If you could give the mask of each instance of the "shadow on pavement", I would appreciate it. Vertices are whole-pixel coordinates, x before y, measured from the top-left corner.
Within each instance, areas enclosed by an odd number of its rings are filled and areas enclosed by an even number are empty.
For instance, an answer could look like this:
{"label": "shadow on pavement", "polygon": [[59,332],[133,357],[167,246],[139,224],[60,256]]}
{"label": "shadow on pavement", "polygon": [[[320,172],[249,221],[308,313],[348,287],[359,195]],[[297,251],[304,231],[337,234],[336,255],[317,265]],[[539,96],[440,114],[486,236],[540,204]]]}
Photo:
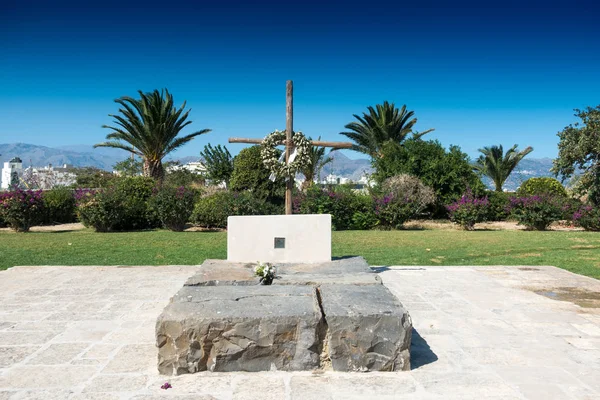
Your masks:
{"label": "shadow on pavement", "polygon": [[434,362],[438,360],[437,355],[433,352],[428,344],[425,339],[421,337],[417,330],[413,328],[412,334],[411,349],[411,370],[413,370],[423,366]]}
{"label": "shadow on pavement", "polygon": [[359,256],[355,255],[346,255],[344,256],[335,256],[331,257],[332,261],[348,259],[354,258]]}
{"label": "shadow on pavement", "polygon": [[414,267],[408,266],[397,268],[391,268],[388,266],[372,266],[370,267],[374,272],[379,273],[381,273],[387,271],[410,271],[415,270],[417,271],[422,270],[426,270],[426,268],[416,266]]}

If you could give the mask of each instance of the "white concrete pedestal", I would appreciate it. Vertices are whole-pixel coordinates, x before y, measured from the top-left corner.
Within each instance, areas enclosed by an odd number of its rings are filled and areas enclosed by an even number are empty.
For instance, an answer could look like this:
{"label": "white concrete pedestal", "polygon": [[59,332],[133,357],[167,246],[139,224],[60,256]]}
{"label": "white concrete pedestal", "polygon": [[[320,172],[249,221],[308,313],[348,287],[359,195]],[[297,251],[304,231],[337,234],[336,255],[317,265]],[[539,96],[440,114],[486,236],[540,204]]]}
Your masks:
{"label": "white concrete pedestal", "polygon": [[227,260],[237,262],[258,262],[305,263],[317,263],[331,261],[331,214],[318,214],[314,215],[279,215],[257,216],[228,216],[227,249]]}

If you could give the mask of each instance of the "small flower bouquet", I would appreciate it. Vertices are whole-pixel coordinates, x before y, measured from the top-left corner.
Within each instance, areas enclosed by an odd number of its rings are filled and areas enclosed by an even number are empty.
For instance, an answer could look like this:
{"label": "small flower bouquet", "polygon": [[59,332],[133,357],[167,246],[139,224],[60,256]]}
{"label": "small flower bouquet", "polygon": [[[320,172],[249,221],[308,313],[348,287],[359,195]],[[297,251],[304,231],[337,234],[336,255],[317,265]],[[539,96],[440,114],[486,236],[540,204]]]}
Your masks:
{"label": "small flower bouquet", "polygon": [[276,270],[274,266],[268,263],[261,264],[263,263],[257,261],[257,265],[254,269],[255,275],[259,277],[259,283],[263,285],[271,285],[275,276]]}

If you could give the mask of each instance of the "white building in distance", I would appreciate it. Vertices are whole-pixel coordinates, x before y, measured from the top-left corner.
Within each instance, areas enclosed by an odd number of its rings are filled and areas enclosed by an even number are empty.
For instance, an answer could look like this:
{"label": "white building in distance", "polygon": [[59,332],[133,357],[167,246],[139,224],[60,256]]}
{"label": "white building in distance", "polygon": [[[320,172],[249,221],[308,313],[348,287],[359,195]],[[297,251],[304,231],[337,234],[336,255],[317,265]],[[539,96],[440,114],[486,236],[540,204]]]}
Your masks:
{"label": "white building in distance", "polygon": [[173,165],[168,167],[168,171],[187,170],[193,173],[201,175],[205,175],[207,172],[207,170],[203,163],[199,162],[189,162],[189,163],[182,165]]}
{"label": "white building in distance", "polygon": [[36,167],[29,167],[24,170],[22,178],[23,187],[24,186],[29,189],[41,189],[46,190],[61,186],[69,186],[75,184],[76,180],[76,175],[70,171],[71,165],[65,164],[61,167],[53,167],[51,163],[47,166],[38,168]]}
{"label": "white building in distance", "polygon": [[329,185],[344,184],[352,183],[352,181],[348,178],[332,174],[330,174],[324,178],[321,183]]}
{"label": "white building in distance", "polygon": [[61,167],[54,167],[50,164],[44,167],[30,167],[23,169],[22,161],[19,157],[15,157],[9,161],[4,163],[2,170],[1,189],[9,189],[15,186],[25,189],[39,189],[46,190],[61,186],[68,186],[73,185],[76,181],[76,175],[71,171],[71,166],[65,164]]}
{"label": "white building in distance", "polygon": [[2,171],[1,183],[0,188],[3,189],[9,189],[11,186],[18,185],[21,178],[23,174],[23,170],[22,161],[19,157],[15,157],[6,163],[5,161]]}

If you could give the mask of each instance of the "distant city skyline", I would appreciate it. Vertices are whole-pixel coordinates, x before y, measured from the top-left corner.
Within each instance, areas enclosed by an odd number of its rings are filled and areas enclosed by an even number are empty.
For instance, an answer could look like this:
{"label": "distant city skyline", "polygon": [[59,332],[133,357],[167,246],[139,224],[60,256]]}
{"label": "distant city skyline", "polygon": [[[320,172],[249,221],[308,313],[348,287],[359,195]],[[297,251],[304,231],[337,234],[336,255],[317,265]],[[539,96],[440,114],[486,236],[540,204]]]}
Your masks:
{"label": "distant city skyline", "polygon": [[[494,9],[467,2],[423,1],[421,7],[404,6],[401,2],[382,2],[356,7],[340,2],[278,4],[230,2],[223,6],[184,5],[161,9],[150,4],[104,2],[100,5],[62,2],[22,2],[10,0],[0,8],[0,143],[20,142],[55,147],[103,142],[109,130],[100,128],[119,110],[113,99],[123,96],[137,96],[137,90],[169,89],[177,105],[187,101],[193,123],[184,132],[210,128],[212,132],[197,138],[173,156],[197,156],[206,143],[225,144],[234,154],[246,146],[226,144],[231,136],[260,137],[285,126],[285,80],[294,80],[295,129],[315,138],[342,141],[344,126],[370,107],[387,100],[416,112],[418,130],[437,129],[423,138],[439,140],[444,146],[457,145],[474,159],[481,147],[493,145],[533,147],[532,159],[557,156],[557,132],[576,120],[572,109],[600,105],[600,54],[596,40],[600,37],[599,8],[591,1],[572,1],[562,7],[539,1],[506,1]],[[344,152],[352,158],[364,157],[357,153]]]}

